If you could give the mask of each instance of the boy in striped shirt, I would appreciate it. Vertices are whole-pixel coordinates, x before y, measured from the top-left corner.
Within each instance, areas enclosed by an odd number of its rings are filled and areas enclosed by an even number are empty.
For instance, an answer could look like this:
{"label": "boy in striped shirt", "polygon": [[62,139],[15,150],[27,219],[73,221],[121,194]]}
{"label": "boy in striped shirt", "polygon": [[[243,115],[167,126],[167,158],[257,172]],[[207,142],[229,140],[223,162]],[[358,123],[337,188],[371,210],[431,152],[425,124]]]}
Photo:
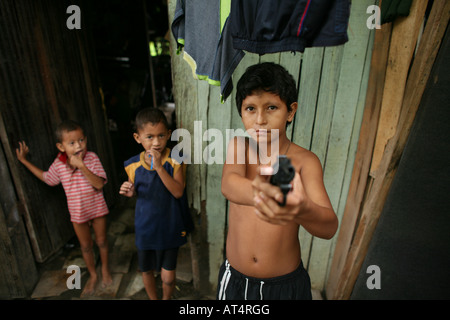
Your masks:
{"label": "boy in striped shirt", "polygon": [[56,132],[57,142],[56,146],[60,152],[48,170],[44,172],[26,159],[29,149],[24,141],[19,142],[19,149],[16,149],[18,160],[37,177],[50,186],[55,186],[61,183],[66,194],[68,207],[73,226],[81,247],[83,257],[90,275],[82,294],[87,295],[93,294],[98,277],[95,268],[95,262],[93,252],[93,242],[90,230],[90,224],[93,227],[97,244],[99,248],[102,265],[102,281],[104,287],[111,284],[112,280],[108,264],[108,250],[106,234],[106,216],[109,212],[104,198],[102,189],[107,180],[106,174],[100,161],[96,154],[87,150],[87,141],[82,128],[78,123],[69,120],[61,123],[57,128]]}

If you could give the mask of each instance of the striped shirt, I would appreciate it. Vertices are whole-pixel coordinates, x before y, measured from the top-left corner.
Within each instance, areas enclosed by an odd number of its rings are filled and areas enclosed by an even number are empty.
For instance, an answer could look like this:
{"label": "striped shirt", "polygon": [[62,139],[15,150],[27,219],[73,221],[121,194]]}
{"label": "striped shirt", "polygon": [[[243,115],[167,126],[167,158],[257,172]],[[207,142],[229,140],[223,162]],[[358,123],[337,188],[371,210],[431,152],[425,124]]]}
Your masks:
{"label": "striped shirt", "polygon": [[[51,186],[55,186],[61,183],[66,194],[68,207],[72,222],[79,223],[83,223],[105,215],[109,213],[103,194],[103,190],[96,190],[89,182],[79,169],[74,169],[61,160],[60,153],[50,167],[44,174],[44,179],[47,184]],[[106,174],[98,157],[95,153],[88,151],[84,157],[83,162],[90,171],[97,176],[107,180]]]}

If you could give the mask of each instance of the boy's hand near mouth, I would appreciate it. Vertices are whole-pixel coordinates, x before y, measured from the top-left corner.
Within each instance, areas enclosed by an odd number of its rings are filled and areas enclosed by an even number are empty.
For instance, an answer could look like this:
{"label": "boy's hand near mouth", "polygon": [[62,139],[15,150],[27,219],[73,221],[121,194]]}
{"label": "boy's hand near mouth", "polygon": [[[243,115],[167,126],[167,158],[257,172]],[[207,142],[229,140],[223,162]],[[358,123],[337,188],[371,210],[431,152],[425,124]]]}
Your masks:
{"label": "boy's hand near mouth", "polygon": [[78,152],[68,158],[68,164],[72,167],[80,169],[84,166],[84,163],[82,157],[83,152]]}

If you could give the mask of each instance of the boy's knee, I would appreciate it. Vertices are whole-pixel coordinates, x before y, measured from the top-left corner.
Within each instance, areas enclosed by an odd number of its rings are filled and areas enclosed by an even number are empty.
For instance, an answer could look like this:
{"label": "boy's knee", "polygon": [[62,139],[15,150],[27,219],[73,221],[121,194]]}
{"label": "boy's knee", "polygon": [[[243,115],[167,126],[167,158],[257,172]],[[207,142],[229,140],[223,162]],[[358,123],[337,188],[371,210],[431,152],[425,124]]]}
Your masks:
{"label": "boy's knee", "polygon": [[80,248],[83,253],[89,253],[93,252],[93,243],[92,242],[90,243],[82,244],[81,243]]}
{"label": "boy's knee", "polygon": [[97,245],[100,249],[107,248],[108,243],[106,238],[104,239],[97,239],[96,242]]}
{"label": "boy's knee", "polygon": [[161,273],[161,280],[163,283],[164,284],[168,286],[173,286],[175,282],[175,275],[173,274],[165,274]]}
{"label": "boy's knee", "polygon": [[162,279],[163,284],[169,287],[173,286],[175,283],[175,281],[172,277],[172,279],[163,279],[162,277],[161,281]]}

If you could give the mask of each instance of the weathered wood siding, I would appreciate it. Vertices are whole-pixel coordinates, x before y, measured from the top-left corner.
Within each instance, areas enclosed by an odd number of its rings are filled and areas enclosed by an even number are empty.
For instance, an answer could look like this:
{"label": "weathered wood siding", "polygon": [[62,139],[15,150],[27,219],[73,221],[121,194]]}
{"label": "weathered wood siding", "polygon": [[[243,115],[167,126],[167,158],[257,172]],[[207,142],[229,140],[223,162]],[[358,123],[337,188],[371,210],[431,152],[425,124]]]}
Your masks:
{"label": "weathered wood siding", "polygon": [[38,273],[29,241],[24,222],[22,218],[24,208],[18,200],[17,193],[13,187],[12,179],[3,149],[0,144],[0,181],[2,182],[0,186],[0,289],[0,299],[25,297],[29,291],[33,288],[38,278]]}
{"label": "weathered wood siding", "polygon": [[[295,119],[288,132],[294,142],[316,153],[322,162],[326,187],[334,207],[340,220],[345,206],[360,129],[366,93],[373,41],[373,32],[367,28],[366,23],[369,16],[366,12],[368,6],[377,3],[373,0],[353,1],[348,33],[350,40],[347,44],[337,47],[307,49],[304,53],[280,53],[261,56],[247,53],[233,74],[234,85],[248,66],[264,61],[271,61],[279,63],[287,68],[298,82],[299,88],[299,108]],[[188,130],[193,137],[198,133],[201,121],[201,134],[211,128],[219,129],[225,141],[226,129],[244,128],[235,106],[235,90],[223,105],[220,101],[220,89],[201,81],[194,80],[190,68],[181,55],[175,55],[176,44],[171,36],[173,89],[176,106],[178,126]],[[226,234],[227,202],[221,193],[222,164],[206,165],[202,157],[202,163],[189,165],[187,183],[190,205],[203,219],[196,219],[197,225],[207,225],[207,235],[205,240],[209,246],[209,282],[213,289],[217,284],[217,274],[224,255],[224,243]],[[327,241],[315,238],[302,229],[299,233],[303,261],[311,277],[313,287],[322,291],[327,278],[335,240]],[[176,0],[169,0],[169,21],[172,21]],[[213,137],[211,141],[202,141],[202,150],[192,150],[192,154],[203,151],[205,147],[214,141]],[[199,214],[204,208],[206,219]],[[225,155],[226,141],[223,142]]]}

